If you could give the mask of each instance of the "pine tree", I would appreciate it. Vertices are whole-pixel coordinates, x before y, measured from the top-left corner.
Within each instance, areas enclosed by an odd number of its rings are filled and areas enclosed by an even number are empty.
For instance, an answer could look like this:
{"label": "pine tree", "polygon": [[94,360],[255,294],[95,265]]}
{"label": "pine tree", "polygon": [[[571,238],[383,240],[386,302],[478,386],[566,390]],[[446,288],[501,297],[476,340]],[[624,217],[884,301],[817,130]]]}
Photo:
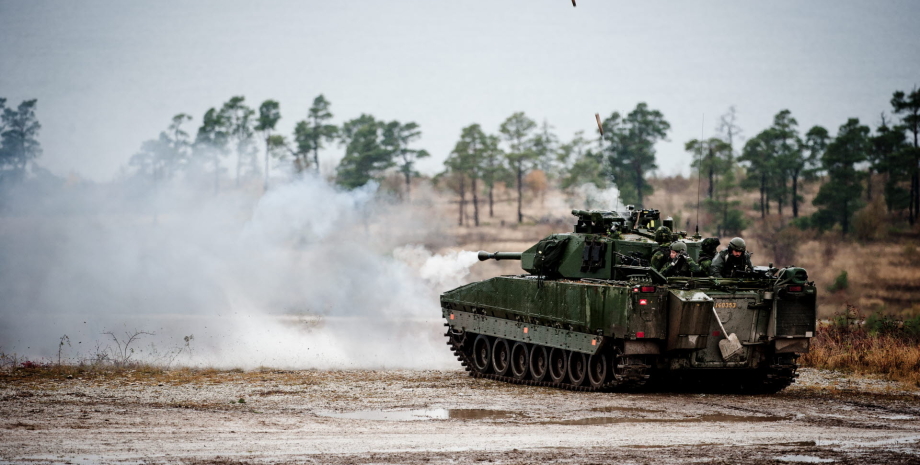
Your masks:
{"label": "pine tree", "polygon": [[837,137],[829,144],[821,160],[824,168],[828,174],[828,180],[820,189],[813,202],[819,209],[814,218],[817,225],[825,230],[836,224],[841,224],[843,235],[849,232],[852,214],[861,206],[862,181],[865,177],[865,173],[857,170],[855,165],[866,160],[870,147],[869,128],[859,124],[859,119],[851,118],[839,129]]}
{"label": "pine tree", "polygon": [[653,193],[652,187],[645,179],[647,173],[656,168],[654,143],[665,139],[670,126],[660,111],[649,109],[646,103],[642,102],[623,119],[616,111],[603,122],[603,137],[607,171],[613,182],[617,187],[624,202],[642,207],[645,197]]}

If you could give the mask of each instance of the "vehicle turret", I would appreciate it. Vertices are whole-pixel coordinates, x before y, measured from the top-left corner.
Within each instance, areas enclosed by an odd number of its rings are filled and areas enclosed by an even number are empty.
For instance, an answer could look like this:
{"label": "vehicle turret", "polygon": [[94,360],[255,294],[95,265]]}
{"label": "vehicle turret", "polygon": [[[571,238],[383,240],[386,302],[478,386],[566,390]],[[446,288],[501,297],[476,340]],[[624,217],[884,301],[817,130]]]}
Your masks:
{"label": "vehicle turret", "polygon": [[685,232],[671,233],[666,244],[656,242],[656,230],[660,238],[662,226],[667,226],[668,230],[673,229],[673,219],[660,220],[660,211],[651,209],[636,209],[629,205],[625,211],[572,210],[572,214],[577,218],[573,233],[552,234],[541,240],[523,252],[479,252],[479,260],[521,260],[521,268],[531,274],[547,278],[626,280],[640,276],[657,281],[664,279],[650,265],[651,256],[662,246],[679,239],[686,243],[688,254],[696,260],[700,250],[700,241],[687,237]]}

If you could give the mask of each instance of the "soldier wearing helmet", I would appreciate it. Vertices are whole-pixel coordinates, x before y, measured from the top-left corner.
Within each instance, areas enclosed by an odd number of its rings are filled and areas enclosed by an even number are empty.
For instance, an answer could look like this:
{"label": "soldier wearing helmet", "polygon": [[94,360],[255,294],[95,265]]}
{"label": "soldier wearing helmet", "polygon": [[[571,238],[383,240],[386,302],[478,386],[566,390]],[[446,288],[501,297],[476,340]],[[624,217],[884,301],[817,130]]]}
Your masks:
{"label": "soldier wearing helmet", "polygon": [[711,276],[711,265],[714,258],[718,252],[718,247],[721,239],[712,237],[703,240],[701,244],[701,251],[699,257],[699,264],[703,274],[706,276]]}
{"label": "soldier wearing helmet", "polygon": [[701,270],[698,264],[692,258],[687,255],[687,245],[683,242],[673,242],[670,246],[670,259],[660,271],[661,274],[666,277],[680,276],[684,276],[688,277],[696,274],[700,274]]}
{"label": "soldier wearing helmet", "polygon": [[661,226],[655,230],[655,241],[659,244],[659,248],[655,251],[650,260],[650,266],[656,270],[659,271],[665,266],[668,260],[672,238],[671,230],[666,226]]}
{"label": "soldier wearing helmet", "polygon": [[717,254],[712,262],[711,268],[712,276],[730,278],[736,273],[752,270],[753,266],[750,258],[751,253],[747,252],[745,241],[739,237],[735,237],[730,242],[728,247]]}

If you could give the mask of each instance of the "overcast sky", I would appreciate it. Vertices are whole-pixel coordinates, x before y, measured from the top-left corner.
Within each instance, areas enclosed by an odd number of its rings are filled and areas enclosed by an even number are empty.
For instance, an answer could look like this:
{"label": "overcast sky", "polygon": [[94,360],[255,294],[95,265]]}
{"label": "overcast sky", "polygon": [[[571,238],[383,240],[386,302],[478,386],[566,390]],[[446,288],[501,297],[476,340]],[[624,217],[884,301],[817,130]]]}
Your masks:
{"label": "overcast sky", "polygon": [[[437,172],[463,127],[475,122],[492,132],[512,112],[523,111],[536,120],[547,119],[564,141],[580,130],[594,134],[594,113],[628,112],[641,100],[662,111],[672,127],[670,142],[658,144],[658,162],[663,175],[688,171],[689,157],[682,149],[686,140],[713,133],[718,116],[735,104],[744,136],[752,136],[767,126],[776,112],[788,107],[804,129],[819,123],[834,132],[850,116],[875,126],[895,90],[909,90],[920,83],[920,1],[648,1],[579,0],[577,9],[567,0],[445,1],[147,1],[0,1],[0,95],[14,106],[24,99],[37,98],[44,154],[39,163],[61,175],[73,172],[98,181],[111,180],[145,139],[154,138],[179,111],[194,115],[192,133],[209,107],[219,106],[233,95],[243,95],[253,108],[269,97],[282,103],[281,132],[288,134],[320,92],[330,100],[337,124],[366,112],[384,120],[417,121],[424,132],[418,147],[428,149],[434,157],[420,166],[425,173]],[[326,159],[341,156],[338,149],[328,152]]]}

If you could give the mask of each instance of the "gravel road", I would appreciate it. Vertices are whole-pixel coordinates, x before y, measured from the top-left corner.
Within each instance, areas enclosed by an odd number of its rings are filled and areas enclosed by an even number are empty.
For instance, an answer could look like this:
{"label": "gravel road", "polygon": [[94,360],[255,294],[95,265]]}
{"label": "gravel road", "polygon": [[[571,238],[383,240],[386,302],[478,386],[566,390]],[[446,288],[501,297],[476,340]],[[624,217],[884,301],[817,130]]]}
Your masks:
{"label": "gravel road", "polygon": [[920,463],[920,392],[893,383],[805,369],[797,383],[777,395],[759,396],[669,393],[582,393],[472,379],[461,371],[188,371],[83,373],[69,380],[65,375],[24,375],[22,370],[0,374],[0,463],[320,463],[347,464],[394,463],[684,463],[693,462],[739,464],[784,463]]}

